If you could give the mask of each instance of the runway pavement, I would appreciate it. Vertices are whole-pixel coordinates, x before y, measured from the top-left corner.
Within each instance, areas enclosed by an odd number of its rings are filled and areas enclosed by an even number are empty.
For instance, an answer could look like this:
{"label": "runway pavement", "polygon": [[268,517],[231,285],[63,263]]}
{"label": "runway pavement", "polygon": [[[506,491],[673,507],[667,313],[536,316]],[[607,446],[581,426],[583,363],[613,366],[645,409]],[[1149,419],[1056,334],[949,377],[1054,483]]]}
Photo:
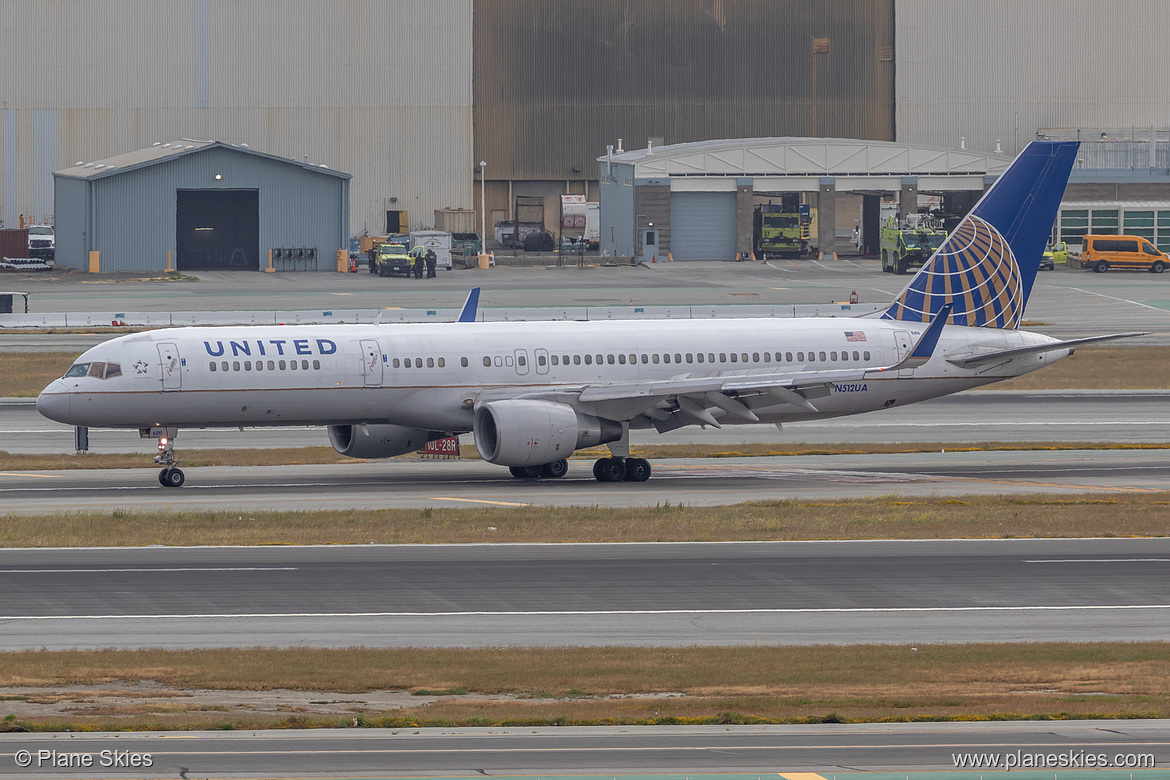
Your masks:
{"label": "runway pavement", "polygon": [[0,551],[1,650],[123,647],[371,646],[537,646],[911,643],[1010,641],[1170,640],[1170,539],[1095,539],[1091,540],[1008,540],[512,545],[376,545],[362,546],[54,549]]}
{"label": "runway pavement", "polygon": [[[751,443],[984,442],[1065,441],[1147,443],[1170,443],[1170,390],[1143,391],[971,391],[918,404],[848,417],[792,423],[779,432],[773,425],[730,425],[721,430],[690,427],[660,435],[653,431],[635,431],[631,434],[634,445],[678,443],[723,444]],[[36,412],[34,399],[0,399],[0,451],[31,454],[74,452],[74,428],[48,420]],[[329,442],[324,427],[181,430],[177,443],[181,454],[183,449],[324,446]],[[89,429],[90,453],[151,452],[155,443],[140,439],[136,430]]]}
{"label": "runway pavement", "polygon": [[[783,773],[793,780],[817,780],[816,772],[825,780],[845,776],[866,780],[862,773],[894,769],[904,772],[954,771],[954,753],[965,752],[1003,756],[1010,753],[1104,754],[1109,758],[1151,754],[1160,768],[1167,763],[1170,732],[1164,721],[1134,720],[1028,723],[944,723],[789,726],[647,727],[368,730],[358,729],[243,733],[13,734],[0,741],[0,778],[27,777],[145,778],[186,776],[191,778],[320,777],[537,777],[638,778],[642,780],[708,777],[715,772],[737,772],[736,780]],[[93,755],[96,763],[103,749],[150,756],[152,767],[133,771],[36,769],[15,770],[14,757],[19,750],[44,750]],[[1074,773],[1083,778],[1129,778],[1128,771],[1112,774]],[[1154,779],[1165,774],[1135,771],[1135,777]],[[1028,772],[1013,772],[1009,777],[1034,778]]]}
{"label": "runway pavement", "polygon": [[856,498],[893,494],[908,496],[1000,494],[1008,493],[1161,492],[1170,484],[1170,450],[1085,450],[1081,451],[1043,451],[937,452],[898,454],[654,460],[654,474],[647,483],[599,483],[591,476],[592,461],[572,460],[567,477],[555,480],[517,481],[505,469],[479,461],[387,461],[276,467],[204,467],[187,469],[187,483],[181,488],[161,488],[154,469],[137,469],[0,472],[0,500],[6,513],[53,513],[75,510],[141,510],[164,514],[177,510],[290,510],[502,506],[652,506],[664,503],[711,506],[766,500]]}

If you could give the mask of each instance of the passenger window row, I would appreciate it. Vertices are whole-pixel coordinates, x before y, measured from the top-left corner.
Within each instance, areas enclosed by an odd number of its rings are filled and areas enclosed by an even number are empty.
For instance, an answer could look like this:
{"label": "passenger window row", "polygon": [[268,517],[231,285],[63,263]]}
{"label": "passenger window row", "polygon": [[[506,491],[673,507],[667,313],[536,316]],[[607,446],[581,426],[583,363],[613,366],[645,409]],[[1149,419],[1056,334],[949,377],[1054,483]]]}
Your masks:
{"label": "passenger window row", "polygon": [[[281,360],[264,361],[258,360],[254,362],[249,360],[242,361],[222,362],[211,361],[209,365],[210,371],[245,371],[310,370],[310,360],[304,360]],[[319,359],[311,360],[312,370],[321,370],[321,364]]]}
{"label": "passenger window row", "polygon": [[[550,355],[551,365],[587,365],[664,364],[766,363],[806,363],[806,353],[802,351],[795,353],[790,352],[774,354],[770,352],[736,353],[686,353],[596,354]],[[807,352],[809,362],[826,362],[871,361],[870,351],[855,351]],[[545,365],[543,356],[538,356],[538,365]],[[490,365],[489,359],[484,357],[484,366]]]}
{"label": "passenger window row", "polygon": [[[802,363],[809,362],[868,362],[872,359],[870,351],[844,351],[794,352],[710,353],[669,353],[569,354],[553,354],[547,358],[542,354],[536,354],[537,366],[581,365],[690,364]],[[393,358],[392,363],[393,368],[424,368],[445,367],[445,358],[407,358]],[[524,354],[510,355],[482,356],[483,367],[502,367],[527,366],[527,359]],[[468,358],[460,357],[461,367],[468,367]]]}

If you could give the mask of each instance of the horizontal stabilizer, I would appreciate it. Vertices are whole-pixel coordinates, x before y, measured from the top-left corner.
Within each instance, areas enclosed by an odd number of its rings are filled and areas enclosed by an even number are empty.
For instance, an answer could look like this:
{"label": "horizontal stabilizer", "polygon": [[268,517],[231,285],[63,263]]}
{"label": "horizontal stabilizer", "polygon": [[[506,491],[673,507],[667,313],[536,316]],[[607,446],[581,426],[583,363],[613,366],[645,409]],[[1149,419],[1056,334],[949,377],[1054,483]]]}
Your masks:
{"label": "horizontal stabilizer", "polygon": [[999,361],[1022,355],[1054,351],[1071,348],[1079,345],[1118,339],[1147,335],[1147,332],[1129,332],[1125,333],[1088,337],[1025,347],[1002,350],[963,357],[949,358],[947,362],[962,368],[968,368]]}
{"label": "horizontal stabilizer", "polygon": [[926,330],[902,360],[892,366],[872,370],[876,372],[891,371],[916,368],[922,366],[930,360],[949,317],[952,309],[952,303],[948,302],[941,307]]}

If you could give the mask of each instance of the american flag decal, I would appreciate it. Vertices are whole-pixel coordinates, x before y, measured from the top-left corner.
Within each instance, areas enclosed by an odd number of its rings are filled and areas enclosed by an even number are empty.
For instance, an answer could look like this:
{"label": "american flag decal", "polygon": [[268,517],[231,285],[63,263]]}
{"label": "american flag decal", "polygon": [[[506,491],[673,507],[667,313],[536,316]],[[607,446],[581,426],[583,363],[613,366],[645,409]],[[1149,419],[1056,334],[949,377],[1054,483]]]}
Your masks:
{"label": "american flag decal", "polygon": [[867,342],[866,335],[864,332],[856,331],[846,331],[844,334],[847,342]]}

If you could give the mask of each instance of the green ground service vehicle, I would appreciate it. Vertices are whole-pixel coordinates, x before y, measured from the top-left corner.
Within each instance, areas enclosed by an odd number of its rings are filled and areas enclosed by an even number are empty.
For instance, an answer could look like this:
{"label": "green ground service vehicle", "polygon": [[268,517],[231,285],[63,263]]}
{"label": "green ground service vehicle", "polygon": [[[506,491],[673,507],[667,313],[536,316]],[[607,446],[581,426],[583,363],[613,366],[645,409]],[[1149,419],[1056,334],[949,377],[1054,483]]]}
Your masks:
{"label": "green ground service vehicle", "polygon": [[794,258],[803,255],[807,247],[807,242],[802,238],[801,215],[795,210],[786,210],[781,204],[762,204],[756,207],[754,223],[754,241],[756,252],[761,260],[777,258]]}
{"label": "green ground service vehicle", "polygon": [[905,274],[909,270],[921,267],[942,244],[947,234],[940,224],[926,215],[911,214],[899,223],[891,216],[882,230],[880,243],[882,270],[888,273]]}

